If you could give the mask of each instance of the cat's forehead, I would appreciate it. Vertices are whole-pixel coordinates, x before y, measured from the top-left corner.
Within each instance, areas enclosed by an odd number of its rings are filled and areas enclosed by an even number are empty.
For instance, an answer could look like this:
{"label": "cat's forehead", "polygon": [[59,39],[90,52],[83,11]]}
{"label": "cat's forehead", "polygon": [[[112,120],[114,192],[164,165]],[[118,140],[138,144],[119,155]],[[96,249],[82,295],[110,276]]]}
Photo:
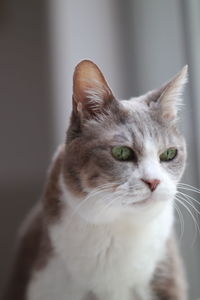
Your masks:
{"label": "cat's forehead", "polygon": [[139,112],[144,111],[148,112],[148,107],[144,100],[145,100],[145,95],[143,96],[137,97],[133,97],[128,100],[121,100],[120,102],[122,106],[123,106],[126,111],[127,109],[130,113],[133,112]]}
{"label": "cat's forehead", "polygon": [[176,143],[178,138],[179,140],[180,135],[174,126],[163,124],[158,121],[148,106],[141,97],[136,98],[132,98],[129,100],[125,100],[121,101],[122,106],[127,112],[127,118],[125,121],[123,129],[124,133],[125,134],[134,140],[136,144],[140,144],[143,149],[144,144],[148,144],[149,141],[153,142],[159,146],[166,145],[170,145]]}
{"label": "cat's forehead", "polygon": [[87,126],[88,130],[87,134],[95,135],[95,140],[98,136],[99,139],[115,143],[130,145],[131,147],[133,144],[136,149],[137,147],[138,152],[144,152],[144,147],[145,149],[149,142],[154,143],[154,147],[163,148],[169,146],[176,145],[179,139],[179,135],[174,128],[170,128],[170,126],[164,126],[158,122],[152,113],[149,107],[145,102],[143,97],[139,97],[137,98],[132,98],[129,100],[121,100],[119,105],[117,109],[101,117],[98,117],[98,121],[94,120],[90,120]]}
{"label": "cat's forehead", "polygon": [[132,98],[129,100],[121,100],[120,102],[121,106],[120,110],[126,112],[124,122],[115,123],[114,128],[110,127],[110,132],[114,139],[119,136],[124,138],[124,141],[128,142],[136,147],[140,152],[143,152],[147,145],[148,147],[151,140],[151,145],[154,144],[153,147],[161,148],[173,145],[175,146],[179,140],[179,134],[174,127],[169,126],[165,126],[157,121],[150,109],[141,96],[137,98]]}
{"label": "cat's forehead", "polygon": [[147,137],[156,138],[158,137],[161,131],[165,129],[153,116],[147,104],[143,101],[142,102],[140,97],[138,98],[132,98],[129,100],[123,100],[119,103],[121,103],[121,109],[127,112],[126,113],[127,118],[125,118],[124,123],[129,132],[135,135],[136,136],[138,135],[140,139]]}

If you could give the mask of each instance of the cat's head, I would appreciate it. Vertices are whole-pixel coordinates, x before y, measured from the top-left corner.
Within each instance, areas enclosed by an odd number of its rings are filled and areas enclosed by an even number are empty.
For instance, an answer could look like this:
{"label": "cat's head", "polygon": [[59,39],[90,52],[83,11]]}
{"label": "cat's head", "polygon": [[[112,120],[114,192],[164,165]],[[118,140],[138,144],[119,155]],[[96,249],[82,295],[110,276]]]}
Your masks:
{"label": "cat's head", "polygon": [[90,61],[83,61],[75,68],[73,84],[73,109],[70,126],[67,133],[64,167],[64,181],[73,196],[71,202],[74,208],[79,205],[78,213],[90,223],[109,222],[115,219],[128,214],[135,218],[148,214],[157,214],[165,208],[166,203],[172,202],[176,192],[176,186],[182,175],[184,169],[186,157],[186,149],[184,139],[177,129],[177,113],[181,102],[180,97],[187,78],[187,67],[183,68],[174,78],[160,88],[152,91],[142,96],[126,100],[120,101],[115,98],[103,75],[97,66]]}

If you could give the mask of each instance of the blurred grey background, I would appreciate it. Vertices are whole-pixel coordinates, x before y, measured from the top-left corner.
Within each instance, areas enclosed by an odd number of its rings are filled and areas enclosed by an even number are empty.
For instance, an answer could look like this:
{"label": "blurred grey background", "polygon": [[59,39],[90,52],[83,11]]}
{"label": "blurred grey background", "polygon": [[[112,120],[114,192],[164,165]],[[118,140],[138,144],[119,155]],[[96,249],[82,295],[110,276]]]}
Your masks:
{"label": "blurred grey background", "polygon": [[[184,96],[185,102],[181,116],[181,126],[186,136],[188,147],[188,165],[182,182],[200,187],[200,117],[200,86],[198,82],[200,75],[200,0],[125,0],[55,0],[0,0],[0,9],[0,138],[0,189],[1,193],[0,204],[0,295],[9,274],[13,260],[17,230],[25,215],[39,198],[45,181],[46,171],[52,155],[58,144],[63,142],[70,115],[71,107],[72,76],[75,65],[82,59],[91,59],[99,65],[116,96],[123,99],[138,95],[160,85],[180,70],[185,64],[189,64],[189,82]],[[193,244],[195,228],[193,220],[187,211],[180,207],[185,221],[185,231],[179,245],[185,261],[190,287],[190,300],[196,300],[200,295],[200,237],[199,232]],[[199,209],[199,196],[195,193],[196,208]],[[177,230],[180,237],[180,225],[177,217]],[[198,214],[194,216],[200,226]]]}

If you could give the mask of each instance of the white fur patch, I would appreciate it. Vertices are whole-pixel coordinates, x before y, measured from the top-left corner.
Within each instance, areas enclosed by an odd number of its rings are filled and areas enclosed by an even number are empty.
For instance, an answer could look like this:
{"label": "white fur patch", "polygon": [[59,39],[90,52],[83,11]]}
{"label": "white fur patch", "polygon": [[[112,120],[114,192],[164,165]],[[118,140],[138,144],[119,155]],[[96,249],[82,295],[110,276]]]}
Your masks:
{"label": "white fur patch", "polygon": [[[70,201],[72,203],[76,200],[62,183],[62,200],[66,205],[62,215],[61,221],[50,228],[50,236],[55,249],[55,255],[48,264],[46,268],[36,274],[29,287],[28,294],[28,300],[82,300],[90,290],[97,295],[98,300],[132,300],[134,293],[141,296],[141,299],[149,300],[148,285],[150,279],[158,261],[163,257],[165,249],[164,244],[170,233],[173,221],[173,209],[171,200],[167,203],[165,209],[154,219],[137,225],[131,218],[118,218],[114,221],[109,223],[96,225],[87,223],[80,215],[74,212],[73,205],[67,205]],[[78,204],[80,199],[76,199]]]}

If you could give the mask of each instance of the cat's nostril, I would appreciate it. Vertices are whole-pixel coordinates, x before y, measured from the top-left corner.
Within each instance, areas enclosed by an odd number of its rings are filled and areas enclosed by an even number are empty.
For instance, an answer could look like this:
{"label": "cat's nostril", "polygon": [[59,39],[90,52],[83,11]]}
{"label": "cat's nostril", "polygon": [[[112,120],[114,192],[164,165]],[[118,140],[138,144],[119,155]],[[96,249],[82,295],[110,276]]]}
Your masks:
{"label": "cat's nostril", "polygon": [[157,188],[158,184],[160,184],[160,180],[158,179],[154,179],[150,180],[142,179],[143,182],[148,185],[150,189],[152,192]]}

